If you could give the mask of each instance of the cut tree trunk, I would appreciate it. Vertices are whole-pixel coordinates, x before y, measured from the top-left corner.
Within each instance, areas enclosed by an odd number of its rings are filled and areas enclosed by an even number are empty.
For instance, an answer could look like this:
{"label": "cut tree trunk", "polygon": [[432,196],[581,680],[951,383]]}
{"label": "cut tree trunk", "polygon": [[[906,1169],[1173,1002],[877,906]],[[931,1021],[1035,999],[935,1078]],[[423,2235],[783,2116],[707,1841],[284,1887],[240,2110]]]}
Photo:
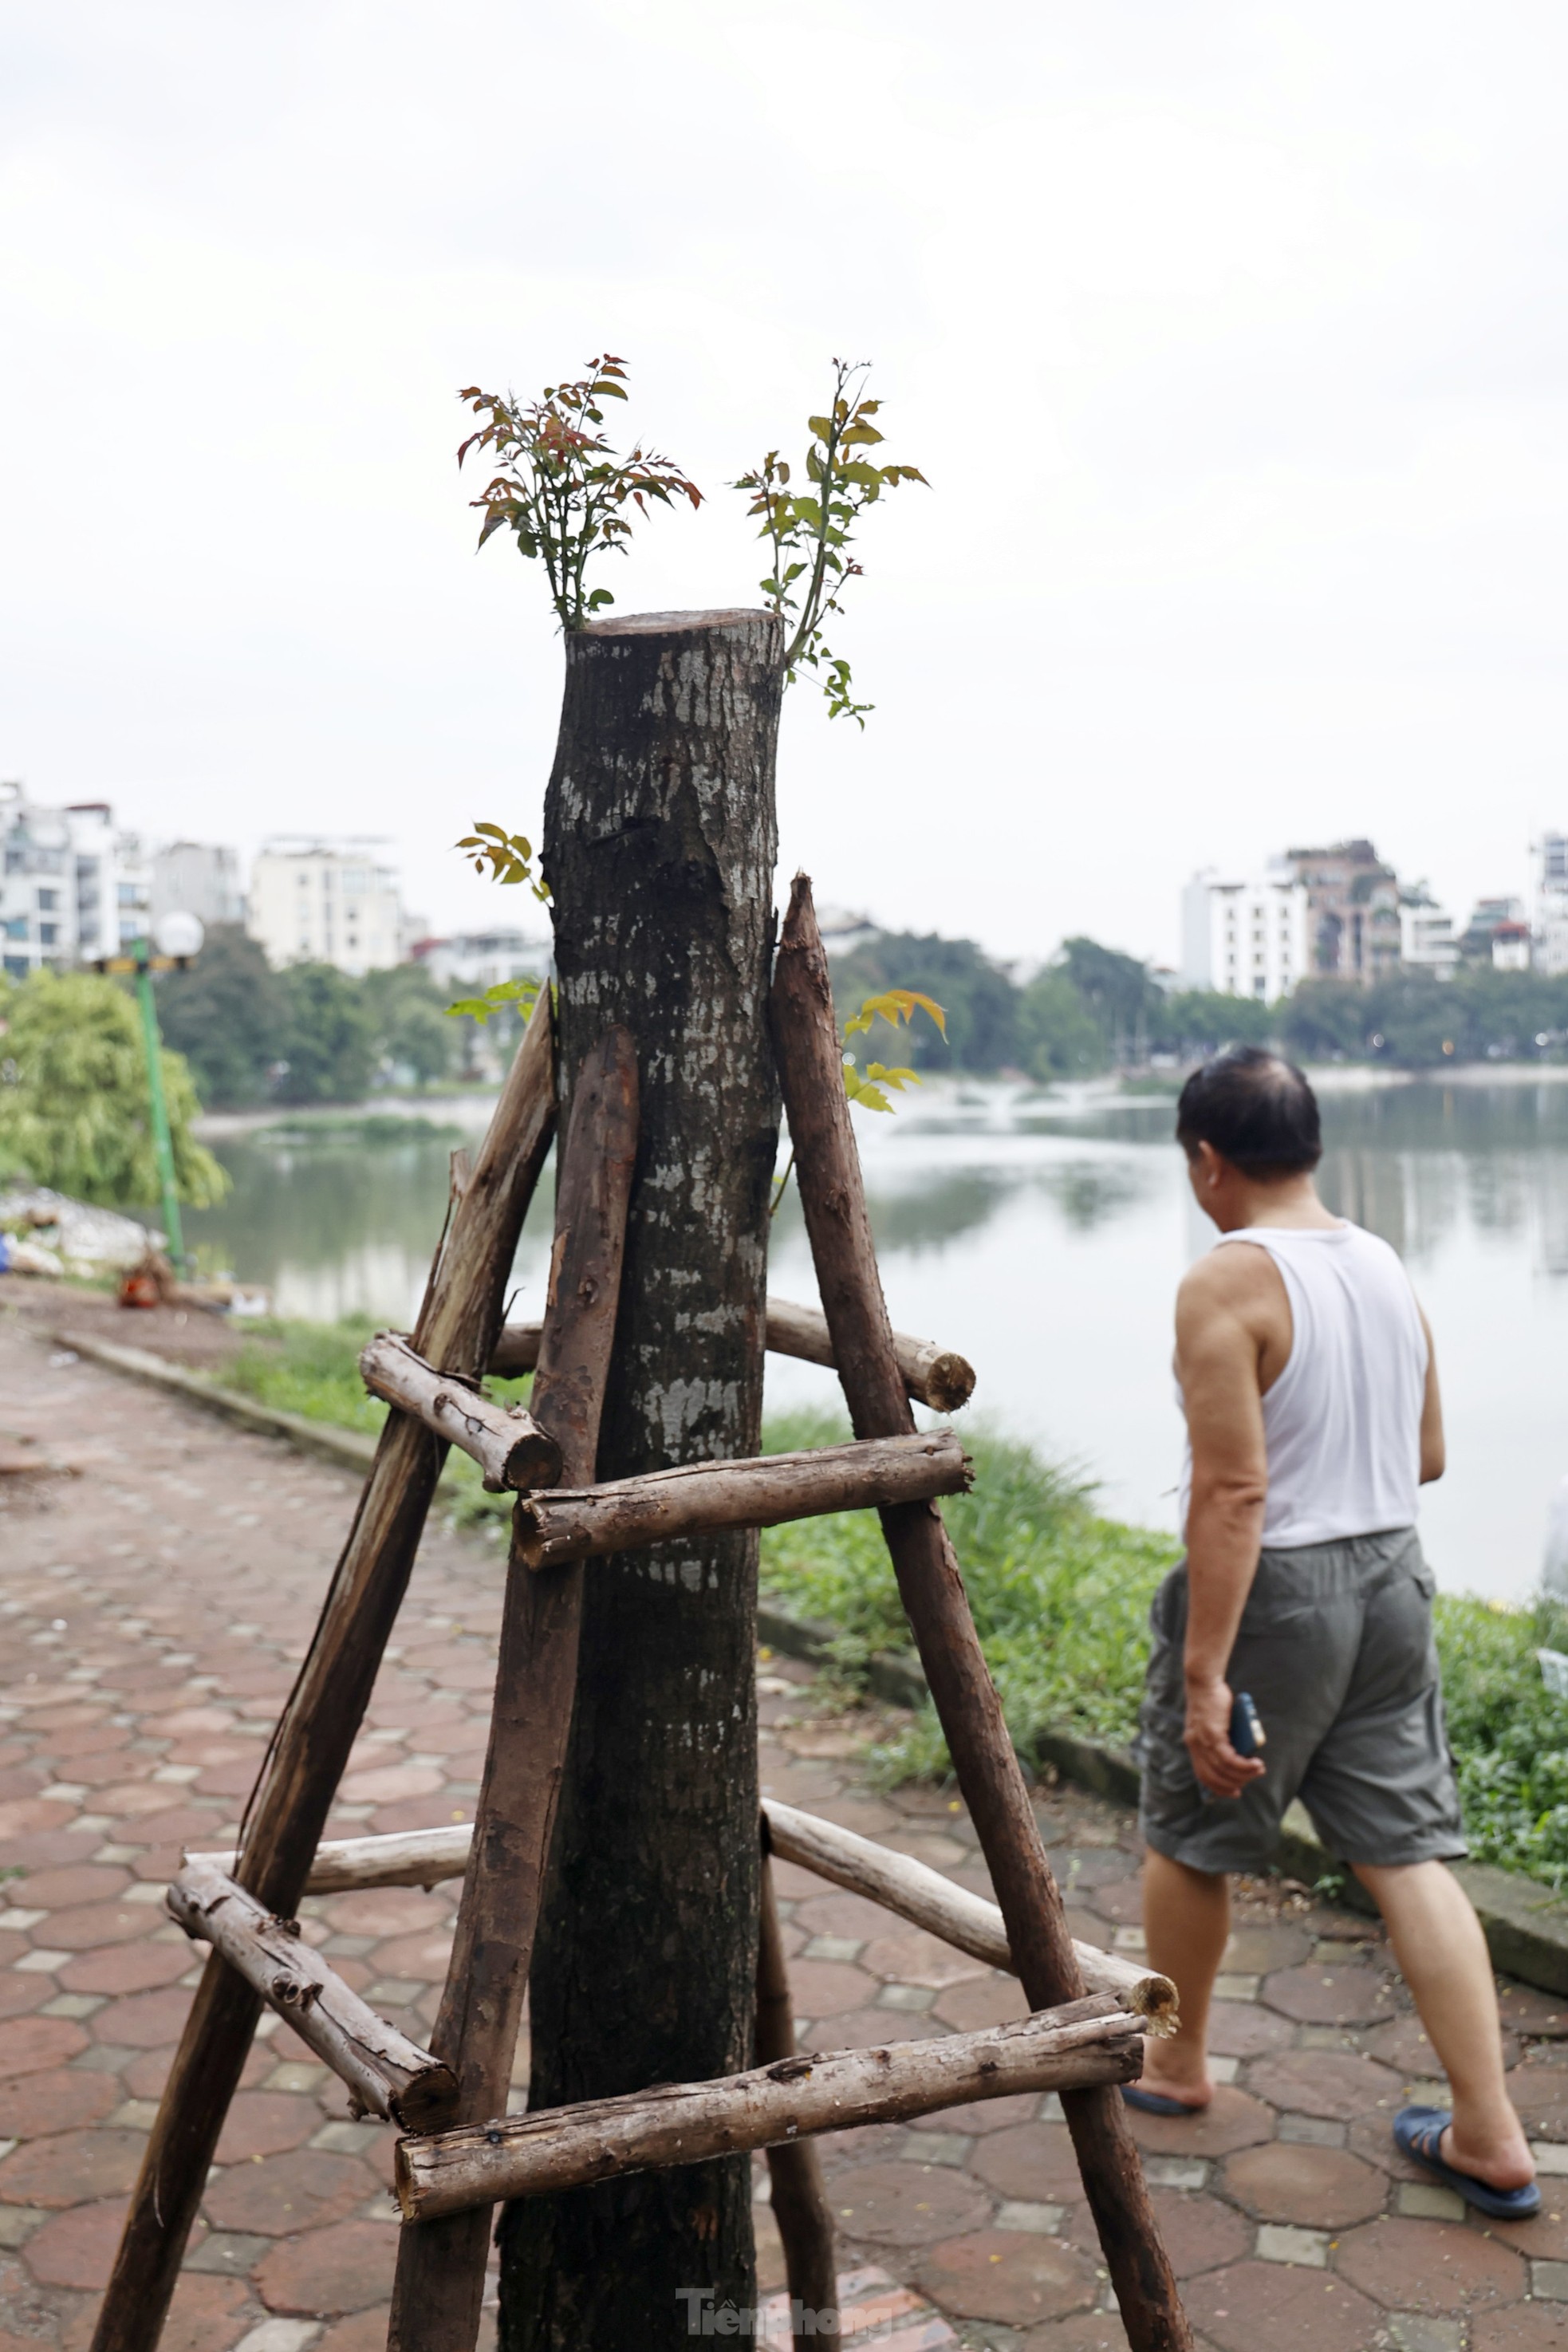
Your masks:
{"label": "cut tree trunk", "polygon": [[[770,1002],[802,1204],[839,1375],[857,1436],[869,1437],[908,1431],[913,1423],[897,1361],[876,1259],[847,1097],[829,976],[806,877],[793,886]],[[962,1790],[986,1859],[1027,2000],[1040,2010],[1081,1993],[1081,1972],[1020,1769],[981,1648],[953,1549],[935,1504],[920,1502],[886,1509],[882,1522],[902,1600]],[[1063,2102],[1081,2173],[1132,2352],[1190,2352],[1191,2339],[1121,2099],[1110,2089],[1075,2093]]]}
{"label": "cut tree trunk", "polygon": [[[758,1451],[763,1345],[767,1213],[779,1115],[764,1015],[773,932],[773,766],[781,681],[781,625],[765,613],[643,615],[567,635],[563,719],[545,809],[543,865],[553,896],[563,1097],[605,1022],[623,1021],[638,1040],[642,1136],[630,1207],[621,1307],[600,1442],[599,1475],[611,1479]],[[531,1982],[532,2105],[536,2110],[664,2083],[731,2074],[750,2063],[759,1871],[754,1675],[756,1535],[737,1529],[604,1560],[586,1579],[576,1716]],[[502,2216],[500,2335],[505,2352],[674,2352],[688,2342],[676,2289],[700,2282],[742,2306],[755,2304],[748,2167],[735,2158],[523,2203]]]}
{"label": "cut tree trunk", "polygon": [[480,1465],[485,1490],[497,1493],[553,1485],[561,1475],[561,1449],[525,1408],[500,1404],[486,1397],[477,1385],[428,1365],[400,1335],[382,1331],[368,1343],[359,1358],[359,1370],[368,1391],[417,1419],[442,1442],[456,1444]]}
{"label": "cut tree trunk", "polygon": [[[538,1574],[521,1561],[513,1534],[487,1758],[454,1944],[433,2041],[457,2075],[454,2121],[479,2122],[505,2111],[575,1697],[584,1573],[576,1564]],[[542,1348],[531,1402],[570,1478],[593,1478],[616,1312],[637,1130],[637,1074],[635,1044],[625,1028],[612,1029],[584,1063],[559,1156],[554,1240]],[[471,2352],[479,2327],[491,2210],[483,2205],[400,2238],[388,2342],[389,2352]]]}
{"label": "cut tree trunk", "polygon": [[[416,1421],[392,1412],[303,1665],[272,1743],[236,1876],[271,1912],[289,1916],[296,1910],[402,1598],[447,1449]],[[150,2352],[156,2346],[225,2118],[247,2057],[262,2005],[253,1988],[216,1955],[207,1963],[165,2085],[93,2336],[93,2352]],[[492,1353],[521,1224],[552,1138],[555,1115],[550,1004],[545,992],[519,1048],[474,1168],[437,1255],[413,1343],[430,1362],[478,1378]]]}
{"label": "cut tree trunk", "polygon": [[[935,1343],[894,1332],[895,1353],[910,1397],[942,1412],[954,1412],[967,1402],[975,1386],[975,1371],[963,1357]],[[818,1310],[769,1296],[766,1311],[767,1350],[834,1369],[831,1338],[825,1317]],[[515,1377],[534,1369],[542,1326],[537,1322],[507,1323],[499,1338],[489,1370],[497,1377]]]}
{"label": "cut tree trunk", "polygon": [[802,2056],[720,2080],[660,2086],[550,2114],[531,2113],[399,2141],[396,2150],[396,2193],[405,2221],[417,2222],[502,2195],[530,2199],[654,2168],[688,2168],[800,2137],[922,2116],[974,2100],[1135,2079],[1142,2063],[1140,2025],[1108,1996],[1095,1996],[981,2032]]}
{"label": "cut tree trunk", "polygon": [[518,1550],[528,1566],[540,1569],[627,1550],[658,1541],[731,1528],[759,1528],[810,1517],[967,1491],[972,1469],[960,1439],[945,1429],[910,1436],[709,1465],[693,1465],[586,1488],[524,1496],[516,1512]]}
{"label": "cut tree trunk", "polygon": [[166,1892],[166,1908],[189,1936],[205,1942],[247,1981],[348,2087],[359,2113],[373,2113],[410,2131],[428,2131],[458,2120],[457,2081],[451,2069],[374,2012],[300,1935],[297,1920],[280,1920],[219,1871],[188,1864]]}
{"label": "cut tree trunk", "polygon": [[[768,2149],[772,2210],[784,2255],[788,2294],[796,2317],[792,2333],[797,2348],[807,2341],[839,2332],[834,2324],[825,2324],[824,2315],[837,2315],[837,2294],[834,2226],[818,2151],[811,2139],[773,2143]],[[796,2045],[795,2013],[770,1861],[765,1851],[762,1864],[755,2055],[757,2066],[763,2069],[795,2056]]]}

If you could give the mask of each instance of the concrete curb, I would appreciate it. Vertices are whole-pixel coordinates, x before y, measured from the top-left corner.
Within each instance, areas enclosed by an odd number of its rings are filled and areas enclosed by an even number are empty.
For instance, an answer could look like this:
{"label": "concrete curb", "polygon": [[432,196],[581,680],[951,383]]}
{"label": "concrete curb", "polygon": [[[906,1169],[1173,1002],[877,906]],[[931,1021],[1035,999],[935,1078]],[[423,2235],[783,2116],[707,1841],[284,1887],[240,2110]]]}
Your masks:
{"label": "concrete curb", "polygon": [[[1552,1993],[1568,1995],[1568,1903],[1538,1883],[1490,1864],[1465,1862],[1451,1865],[1478,1912],[1496,1969]],[[1026,1765],[1052,1765],[1064,1777],[1119,1803],[1137,1807],[1140,1784],[1139,1768],[1130,1752],[1068,1732],[1048,1730],[1038,1735]],[[1342,1866],[1318,1837],[1305,1807],[1298,1800],[1287,1811],[1277,1859],[1284,1873],[1311,1885]],[[758,1609],[758,1638],[784,1654],[817,1663],[827,1658],[837,1630],[829,1623],[798,1619],[764,1599]],[[879,1653],[870,1661],[867,1677],[872,1693],[890,1704],[918,1707],[927,1697],[926,1680],[917,1659],[907,1653]],[[1347,1874],[1342,1900],[1346,1906],[1368,1913],[1374,1907],[1357,1882]]]}
{"label": "concrete curb", "polygon": [[146,1351],[60,1328],[43,1334],[50,1343],[121,1373],[163,1389],[258,1433],[273,1436],[363,1475],[374,1463],[377,1448],[376,1439],[265,1405],[236,1391],[224,1389],[205,1376],[170,1363]]}

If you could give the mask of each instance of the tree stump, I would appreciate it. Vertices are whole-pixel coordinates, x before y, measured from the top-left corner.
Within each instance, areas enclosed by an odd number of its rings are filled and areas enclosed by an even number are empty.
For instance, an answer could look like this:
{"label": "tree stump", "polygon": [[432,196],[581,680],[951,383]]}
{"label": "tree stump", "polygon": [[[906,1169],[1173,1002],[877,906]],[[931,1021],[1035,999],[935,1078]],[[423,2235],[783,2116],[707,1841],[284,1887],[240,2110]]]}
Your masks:
{"label": "tree stump", "polygon": [[[568,1098],[582,1058],[611,1021],[632,1031],[642,1075],[640,1145],[631,1196],[619,1320],[598,1450],[601,1480],[756,1452],[760,1435],[768,1202],[780,1116],[766,1024],[776,838],[773,781],[781,686],[781,625],[764,612],[727,611],[605,621],[567,637],[564,710],[545,810],[543,865],[554,898],[561,1098]],[[574,1732],[531,1979],[532,2109],[741,2072],[751,2063],[759,1873],[754,1682],[756,1534],[728,1530],[599,1560],[587,1576]],[[522,2201],[502,2216],[500,2335],[505,2352],[660,2352],[689,2341],[681,2287],[708,2286],[742,2306],[756,2305],[747,2161],[730,2158]]]}

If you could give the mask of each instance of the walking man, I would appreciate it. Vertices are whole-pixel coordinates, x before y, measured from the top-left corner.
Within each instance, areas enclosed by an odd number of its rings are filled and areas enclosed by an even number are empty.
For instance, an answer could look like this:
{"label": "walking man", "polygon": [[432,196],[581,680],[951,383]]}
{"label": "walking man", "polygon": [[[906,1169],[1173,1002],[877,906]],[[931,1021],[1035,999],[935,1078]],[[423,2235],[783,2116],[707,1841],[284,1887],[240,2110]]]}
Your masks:
{"label": "walking man", "polygon": [[[1540,2207],[1530,2149],[1505,2087],[1493,1974],[1479,1920],[1446,1862],[1467,1853],[1446,1734],[1430,1612],[1434,1586],[1415,1530],[1419,1485],[1442,1475],[1445,1443],[1431,1337],[1397,1255],[1384,1242],[1325,1210],[1312,1179],[1321,1151],[1317,1102],[1302,1073],[1275,1055],[1249,1046],[1222,1052],[1187,1079],[1176,1121],[1194,1192],[1220,1238],[1181,1283],[1174,1360],[1190,1439],[1184,1501],[1186,1556],[1159,1589],[1142,1725],[1144,1925],[1150,1964],[1176,1980],[1183,2022],[1176,2039],[1147,2042],[1142,2080],[1123,2095],[1162,2116],[1195,2113],[1213,2099],[1206,2056],[1207,2011],[1229,1928],[1228,1872],[1259,1872],[1272,1856],[1285,1809],[1299,1793],[1329,1846],[1372,1894],[1451,2089],[1454,2108],[1405,2107],[1394,2135],[1407,2154],[1491,2217],[1522,2219]],[[1230,1736],[1236,1693],[1249,1693],[1266,1735],[1262,1756],[1239,1753]]]}

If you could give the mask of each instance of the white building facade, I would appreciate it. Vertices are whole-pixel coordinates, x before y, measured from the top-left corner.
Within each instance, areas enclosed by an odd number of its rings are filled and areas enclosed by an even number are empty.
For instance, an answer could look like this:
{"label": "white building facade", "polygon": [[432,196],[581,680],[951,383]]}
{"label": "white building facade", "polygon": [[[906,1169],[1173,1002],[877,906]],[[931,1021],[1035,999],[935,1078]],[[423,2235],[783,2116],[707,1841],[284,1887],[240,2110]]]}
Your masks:
{"label": "white building facade", "polygon": [[1568,833],[1546,833],[1533,846],[1533,922],[1536,962],[1541,971],[1554,977],[1568,974]]}
{"label": "white building facade", "polygon": [[412,960],[423,965],[438,988],[479,995],[490,986],[520,978],[541,979],[552,968],[553,943],[547,938],[535,940],[517,929],[499,929],[489,932],[420,940],[413,948]]}
{"label": "white building facade", "polygon": [[1225,877],[1211,868],[1194,877],[1183,892],[1183,950],[1181,981],[1184,987],[1273,1002],[1289,994],[1308,971],[1308,890],[1288,869],[1272,867],[1260,877]]}
{"label": "white building facade", "polygon": [[152,862],[152,910],[154,922],[164,914],[177,911],[195,915],[205,927],[243,922],[246,908],[237,853],[230,846],[182,841],[157,849]]}
{"label": "white building facade", "polygon": [[289,840],[267,843],[254,863],[247,914],[247,928],[275,966],[303,962],[326,962],[353,977],[392,967],[402,959],[405,943],[397,877],[375,862],[371,845]]}
{"label": "white building facade", "polygon": [[147,932],[152,912],[150,864],[139,835],[116,826],[110,803],[91,803],[48,808],[29,799],[20,782],[0,782],[0,965],[8,979],[20,981],[39,969],[59,970],[123,952]]}
{"label": "white building facade", "polygon": [[1462,928],[1455,916],[1418,889],[1402,895],[1400,906],[1400,960],[1403,970],[1427,972],[1443,979],[1450,978],[1460,965]]}

